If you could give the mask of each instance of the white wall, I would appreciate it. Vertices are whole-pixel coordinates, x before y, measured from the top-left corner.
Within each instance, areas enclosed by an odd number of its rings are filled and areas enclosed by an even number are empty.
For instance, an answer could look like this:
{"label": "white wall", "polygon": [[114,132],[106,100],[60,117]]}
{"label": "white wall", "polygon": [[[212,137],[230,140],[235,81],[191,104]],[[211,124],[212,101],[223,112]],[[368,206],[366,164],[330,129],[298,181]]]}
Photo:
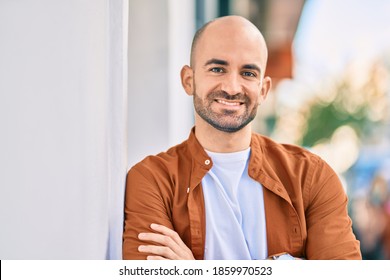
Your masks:
{"label": "white wall", "polygon": [[[121,248],[108,248],[110,234],[114,240],[111,247],[115,247],[121,237],[114,231],[109,232],[109,225],[119,223],[109,219],[115,203],[121,203],[126,165],[126,136],[125,127],[126,97],[123,61],[115,49],[120,52],[124,42],[122,34],[112,34],[113,17],[124,21],[122,10],[127,1],[113,0],[68,0],[2,1],[0,3],[0,220],[0,259],[103,259],[109,256],[116,259]],[[119,86],[112,86],[112,81],[118,82]]]}
{"label": "white wall", "polygon": [[180,84],[179,74],[181,66],[189,62],[190,43],[194,32],[194,0],[81,0],[17,0],[0,0],[0,259],[121,259],[123,211],[123,196],[126,172],[129,166],[149,154],[158,152],[186,139],[193,124],[192,99],[186,95]]}

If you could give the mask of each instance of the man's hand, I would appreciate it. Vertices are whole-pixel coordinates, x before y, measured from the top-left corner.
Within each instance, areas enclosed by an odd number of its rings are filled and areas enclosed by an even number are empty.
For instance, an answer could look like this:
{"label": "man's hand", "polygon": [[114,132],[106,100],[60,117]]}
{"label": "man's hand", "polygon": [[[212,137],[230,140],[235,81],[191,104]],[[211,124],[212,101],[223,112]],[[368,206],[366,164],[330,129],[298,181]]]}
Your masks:
{"label": "man's hand", "polygon": [[191,251],[181,239],[179,235],[174,231],[162,225],[155,224],[151,224],[151,228],[158,233],[140,233],[138,236],[139,239],[145,241],[152,241],[161,245],[142,245],[138,247],[138,251],[153,254],[147,256],[147,260],[164,260],[168,259],[175,260],[195,260]]}

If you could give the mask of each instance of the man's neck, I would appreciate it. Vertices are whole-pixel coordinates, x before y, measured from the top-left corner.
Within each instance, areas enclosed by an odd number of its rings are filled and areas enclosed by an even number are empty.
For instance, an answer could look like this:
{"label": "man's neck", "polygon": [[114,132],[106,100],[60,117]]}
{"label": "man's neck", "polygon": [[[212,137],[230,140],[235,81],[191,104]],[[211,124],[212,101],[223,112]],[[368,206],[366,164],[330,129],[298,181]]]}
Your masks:
{"label": "man's neck", "polygon": [[249,124],[245,127],[238,131],[233,133],[224,132],[217,129],[206,123],[198,123],[195,127],[195,135],[197,139],[204,149],[213,152],[224,153],[228,153],[240,151],[247,149],[250,145],[252,132],[251,129],[251,124]]}

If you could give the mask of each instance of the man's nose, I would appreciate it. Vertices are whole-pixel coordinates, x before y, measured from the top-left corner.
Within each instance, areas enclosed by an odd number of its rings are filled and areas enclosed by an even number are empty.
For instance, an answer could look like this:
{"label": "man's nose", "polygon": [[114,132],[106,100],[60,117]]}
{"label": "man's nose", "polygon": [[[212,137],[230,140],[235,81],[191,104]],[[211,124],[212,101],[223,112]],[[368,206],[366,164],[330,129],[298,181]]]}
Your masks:
{"label": "man's nose", "polygon": [[239,93],[242,93],[242,85],[240,79],[241,78],[240,75],[232,73],[230,74],[225,76],[225,78],[222,83],[221,88],[221,89],[230,95],[235,95]]}

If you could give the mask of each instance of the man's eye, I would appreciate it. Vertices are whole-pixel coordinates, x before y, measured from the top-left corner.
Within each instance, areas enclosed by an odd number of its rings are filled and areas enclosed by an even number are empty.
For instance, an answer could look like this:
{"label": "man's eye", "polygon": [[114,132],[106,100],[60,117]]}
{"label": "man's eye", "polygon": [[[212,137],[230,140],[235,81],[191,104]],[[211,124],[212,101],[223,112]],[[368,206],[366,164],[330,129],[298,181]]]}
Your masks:
{"label": "man's eye", "polygon": [[256,74],[252,72],[251,72],[246,71],[242,73],[243,76],[250,77],[256,77]]}
{"label": "man's eye", "polygon": [[218,73],[223,73],[224,72],[223,68],[218,67],[214,67],[210,69],[211,72]]}

